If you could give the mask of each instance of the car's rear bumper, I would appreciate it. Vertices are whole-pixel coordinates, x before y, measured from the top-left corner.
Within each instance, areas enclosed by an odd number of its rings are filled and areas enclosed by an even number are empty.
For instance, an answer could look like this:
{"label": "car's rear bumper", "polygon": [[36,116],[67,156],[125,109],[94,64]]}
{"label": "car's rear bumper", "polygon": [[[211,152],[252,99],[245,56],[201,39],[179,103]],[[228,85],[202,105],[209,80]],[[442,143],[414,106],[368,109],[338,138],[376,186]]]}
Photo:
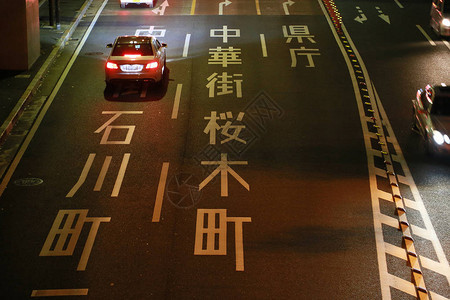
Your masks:
{"label": "car's rear bumper", "polygon": [[107,70],[106,73],[105,80],[107,83],[113,81],[122,81],[120,80],[129,81],[149,81],[158,82],[162,80],[162,71],[158,70],[150,72],[140,72],[136,73],[130,72],[125,72],[114,70]]}
{"label": "car's rear bumper", "polygon": [[143,4],[147,5],[151,7],[153,7],[153,0],[120,0],[120,3],[124,5],[133,4]]}
{"label": "car's rear bumper", "polygon": [[442,36],[446,37],[450,37],[450,26],[445,26],[441,23],[439,27],[439,34]]}
{"label": "car's rear bumper", "polygon": [[433,143],[433,145],[431,148],[431,150],[433,154],[444,155],[450,155],[450,145],[445,143],[441,145],[436,145],[438,144]]}

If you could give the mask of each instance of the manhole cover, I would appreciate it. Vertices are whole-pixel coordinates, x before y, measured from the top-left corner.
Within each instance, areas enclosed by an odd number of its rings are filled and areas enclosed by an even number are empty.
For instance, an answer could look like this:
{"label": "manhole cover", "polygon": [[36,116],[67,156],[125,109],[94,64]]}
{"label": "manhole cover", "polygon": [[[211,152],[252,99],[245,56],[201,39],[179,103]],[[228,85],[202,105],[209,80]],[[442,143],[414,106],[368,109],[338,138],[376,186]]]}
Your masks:
{"label": "manhole cover", "polygon": [[43,183],[43,180],[39,178],[24,178],[13,181],[15,182],[13,183],[18,186],[35,186],[39,185]]}
{"label": "manhole cover", "polygon": [[99,55],[103,55],[103,52],[88,52],[84,54],[87,55],[94,56]]}
{"label": "manhole cover", "polygon": [[186,173],[179,173],[170,179],[167,185],[167,196],[170,202],[176,207],[186,209],[193,207],[199,202],[202,192],[198,189],[200,181],[193,175]]}

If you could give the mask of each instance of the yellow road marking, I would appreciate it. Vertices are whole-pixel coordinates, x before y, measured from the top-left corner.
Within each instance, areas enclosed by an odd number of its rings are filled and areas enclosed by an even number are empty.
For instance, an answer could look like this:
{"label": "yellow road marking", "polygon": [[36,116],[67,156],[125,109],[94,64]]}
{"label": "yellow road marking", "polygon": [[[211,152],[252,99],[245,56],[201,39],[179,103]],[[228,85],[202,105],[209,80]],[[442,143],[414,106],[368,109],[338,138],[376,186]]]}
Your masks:
{"label": "yellow road marking", "polygon": [[195,13],[196,0],[192,0],[191,12],[190,15],[194,15]]}
{"label": "yellow road marking", "polygon": [[256,9],[257,13],[257,15],[261,15],[261,13],[260,9],[259,0],[255,0]]}

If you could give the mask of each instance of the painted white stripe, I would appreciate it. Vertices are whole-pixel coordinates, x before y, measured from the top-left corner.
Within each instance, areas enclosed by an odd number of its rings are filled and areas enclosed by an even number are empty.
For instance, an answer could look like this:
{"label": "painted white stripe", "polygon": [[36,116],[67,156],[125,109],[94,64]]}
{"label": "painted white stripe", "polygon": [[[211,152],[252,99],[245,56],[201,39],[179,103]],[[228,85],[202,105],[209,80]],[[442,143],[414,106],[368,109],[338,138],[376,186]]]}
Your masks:
{"label": "painted white stripe", "polygon": [[394,1],[400,8],[404,8],[402,4],[397,0],[394,0]]}
{"label": "painted white stripe", "polygon": [[171,118],[173,119],[177,119],[179,108],[180,101],[182,88],[182,84],[177,84],[176,92],[175,96],[173,109]]}
{"label": "painted white stripe", "polygon": [[413,296],[417,296],[417,293],[414,284],[408,281],[390,274],[388,274],[388,278],[391,286],[397,289]]}
{"label": "painted white stripe", "polygon": [[397,257],[406,261],[407,259],[407,255],[404,249],[400,247],[393,245],[389,243],[385,243],[385,247],[386,253],[387,253],[393,256]]}
{"label": "painted white stripe", "polygon": [[[386,170],[384,170],[379,168],[375,168],[375,175],[376,175],[380,177],[387,178]],[[380,152],[378,151],[377,151],[375,152]]]}
{"label": "painted white stripe", "polygon": [[448,300],[448,298],[442,296],[433,292],[434,291],[430,291],[431,299],[436,300]]}
{"label": "painted white stripe", "polygon": [[[444,252],[441,244],[434,229],[433,225],[424,204],[414,180],[404,157],[401,149],[386,113],[382,105],[377,92],[375,91],[377,103],[377,107],[379,108],[380,114],[385,123],[385,126],[388,131],[389,136],[392,138],[394,148],[396,153],[399,158],[399,162],[401,165],[406,178],[412,193],[414,199],[418,206],[423,207],[423,209],[419,211],[424,223],[425,227],[428,232],[428,236],[425,238],[432,242],[435,251],[439,261],[442,265],[442,267],[447,269],[449,268],[449,264]],[[450,282],[450,273],[446,273],[448,274],[444,274],[447,278],[448,285]]]}
{"label": "painted white stripe", "polygon": [[378,190],[377,193],[378,193],[378,197],[387,201],[392,202],[392,194],[381,190]]}
{"label": "painted white stripe", "polygon": [[267,56],[267,51],[265,39],[265,35],[264,34],[260,34],[260,37],[262,49],[262,53],[263,57],[267,57],[268,55]]}
{"label": "painted white stripe", "polygon": [[409,200],[411,199],[404,198],[403,200],[405,204],[406,207],[411,208],[417,210],[422,210],[426,208],[421,203],[417,203],[416,201]]}
{"label": "painted white stripe", "polygon": [[123,180],[130,157],[130,153],[125,153],[123,157],[123,158],[115,184],[112,192],[111,197],[117,197],[119,193]]}
{"label": "painted white stripe", "polygon": [[[93,0],[87,0],[80,9],[75,17],[75,20],[70,24],[68,29],[64,33],[62,37],[58,40],[55,46],[50,54],[34,77],[21,97],[9,115],[4,122],[0,127],[0,137],[4,136],[19,116],[23,109],[25,104],[32,95],[34,91],[36,91],[43,77],[45,72],[49,70],[51,64],[55,61],[59,51],[64,48],[65,44],[71,36],[77,27],[82,18],[91,4]],[[2,192],[2,187],[0,184],[0,196]],[[1,177],[4,174],[0,174]]]}
{"label": "painted white stripe", "polygon": [[425,239],[428,239],[429,234],[430,235],[426,229],[419,227],[413,224],[411,224],[411,228],[414,235],[416,235]]}
{"label": "painted white stripe", "polygon": [[447,41],[443,39],[442,40],[443,42],[450,51],[450,43]]}
{"label": "painted white stripe", "polygon": [[83,38],[80,42],[61,76],[60,77],[56,85],[44,106],[42,107],[41,111],[36,120],[33,126],[29,132],[11,165],[4,177],[3,181],[0,185],[0,196],[1,196],[12,176],[23,155],[28,147],[30,143],[42,121],[46,113],[51,105],[67,75],[84,45],[101,13],[109,0],[105,0],[97,12],[97,13],[92,21]]}
{"label": "painted white stripe", "polygon": [[185,42],[184,47],[183,53],[183,57],[187,57],[188,53],[189,46],[191,34],[186,34]]}
{"label": "painted white stripe", "polygon": [[432,46],[436,46],[436,44],[424,30],[420,25],[416,25],[416,26],[419,30],[422,33]]}
{"label": "painted white stripe", "polygon": [[392,217],[382,214],[380,214],[379,218],[381,223],[398,229],[399,227],[399,223],[398,219],[396,219]]}
{"label": "painted white stripe", "polygon": [[[372,202],[371,200],[374,222],[374,228],[377,253],[377,259],[379,271],[380,285],[382,299],[391,299],[390,285],[392,281],[388,272],[385,250],[385,245],[382,226],[380,218],[382,216],[377,195],[378,186],[375,173],[375,168],[370,167],[374,165],[374,156],[367,150],[367,160],[369,175],[369,182]],[[321,0],[317,0],[320,6],[339,47],[346,63],[352,82],[359,114],[361,118],[361,123],[364,136],[365,149],[372,149],[370,140],[367,136],[368,132],[366,120],[362,118],[365,114],[362,100],[359,92],[359,88],[353,69],[352,64],[335,30],[327,11],[324,6]],[[342,29],[345,30],[345,33],[351,46],[354,47],[353,43],[346,31],[344,24],[342,24]],[[354,49],[359,58],[360,56],[356,48]],[[364,65],[362,65],[363,70],[366,71]],[[409,283],[412,287],[415,291],[413,284]]]}
{"label": "painted white stripe", "polygon": [[433,271],[441,274],[445,276],[450,273],[450,269],[449,267],[439,263],[435,261],[421,255],[420,258],[421,263],[423,266],[423,267]]}
{"label": "painted white stripe", "polygon": [[88,289],[52,289],[50,290],[33,290],[31,296],[32,297],[38,297],[57,296],[84,296],[88,295]]}
{"label": "painted white stripe", "polygon": [[162,168],[159,182],[158,187],[155,204],[152,220],[152,222],[159,222],[160,220],[162,204],[165,189],[167,176],[169,167],[169,163],[168,162],[164,162]]}

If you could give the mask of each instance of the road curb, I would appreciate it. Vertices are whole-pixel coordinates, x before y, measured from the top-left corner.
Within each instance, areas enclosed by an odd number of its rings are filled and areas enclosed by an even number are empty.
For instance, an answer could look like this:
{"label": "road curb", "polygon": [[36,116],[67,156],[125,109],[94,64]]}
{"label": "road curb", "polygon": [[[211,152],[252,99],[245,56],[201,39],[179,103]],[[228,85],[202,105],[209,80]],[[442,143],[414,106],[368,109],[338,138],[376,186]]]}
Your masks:
{"label": "road curb", "polygon": [[78,13],[75,17],[75,19],[66,30],[61,38],[59,39],[54,48],[22,95],[13,109],[0,128],[0,146],[1,146],[21,115],[26,106],[34,95],[42,82],[43,77],[55,60],[59,51],[64,48],[65,44],[70,38],[89,7],[92,4],[93,0],[86,0]]}

